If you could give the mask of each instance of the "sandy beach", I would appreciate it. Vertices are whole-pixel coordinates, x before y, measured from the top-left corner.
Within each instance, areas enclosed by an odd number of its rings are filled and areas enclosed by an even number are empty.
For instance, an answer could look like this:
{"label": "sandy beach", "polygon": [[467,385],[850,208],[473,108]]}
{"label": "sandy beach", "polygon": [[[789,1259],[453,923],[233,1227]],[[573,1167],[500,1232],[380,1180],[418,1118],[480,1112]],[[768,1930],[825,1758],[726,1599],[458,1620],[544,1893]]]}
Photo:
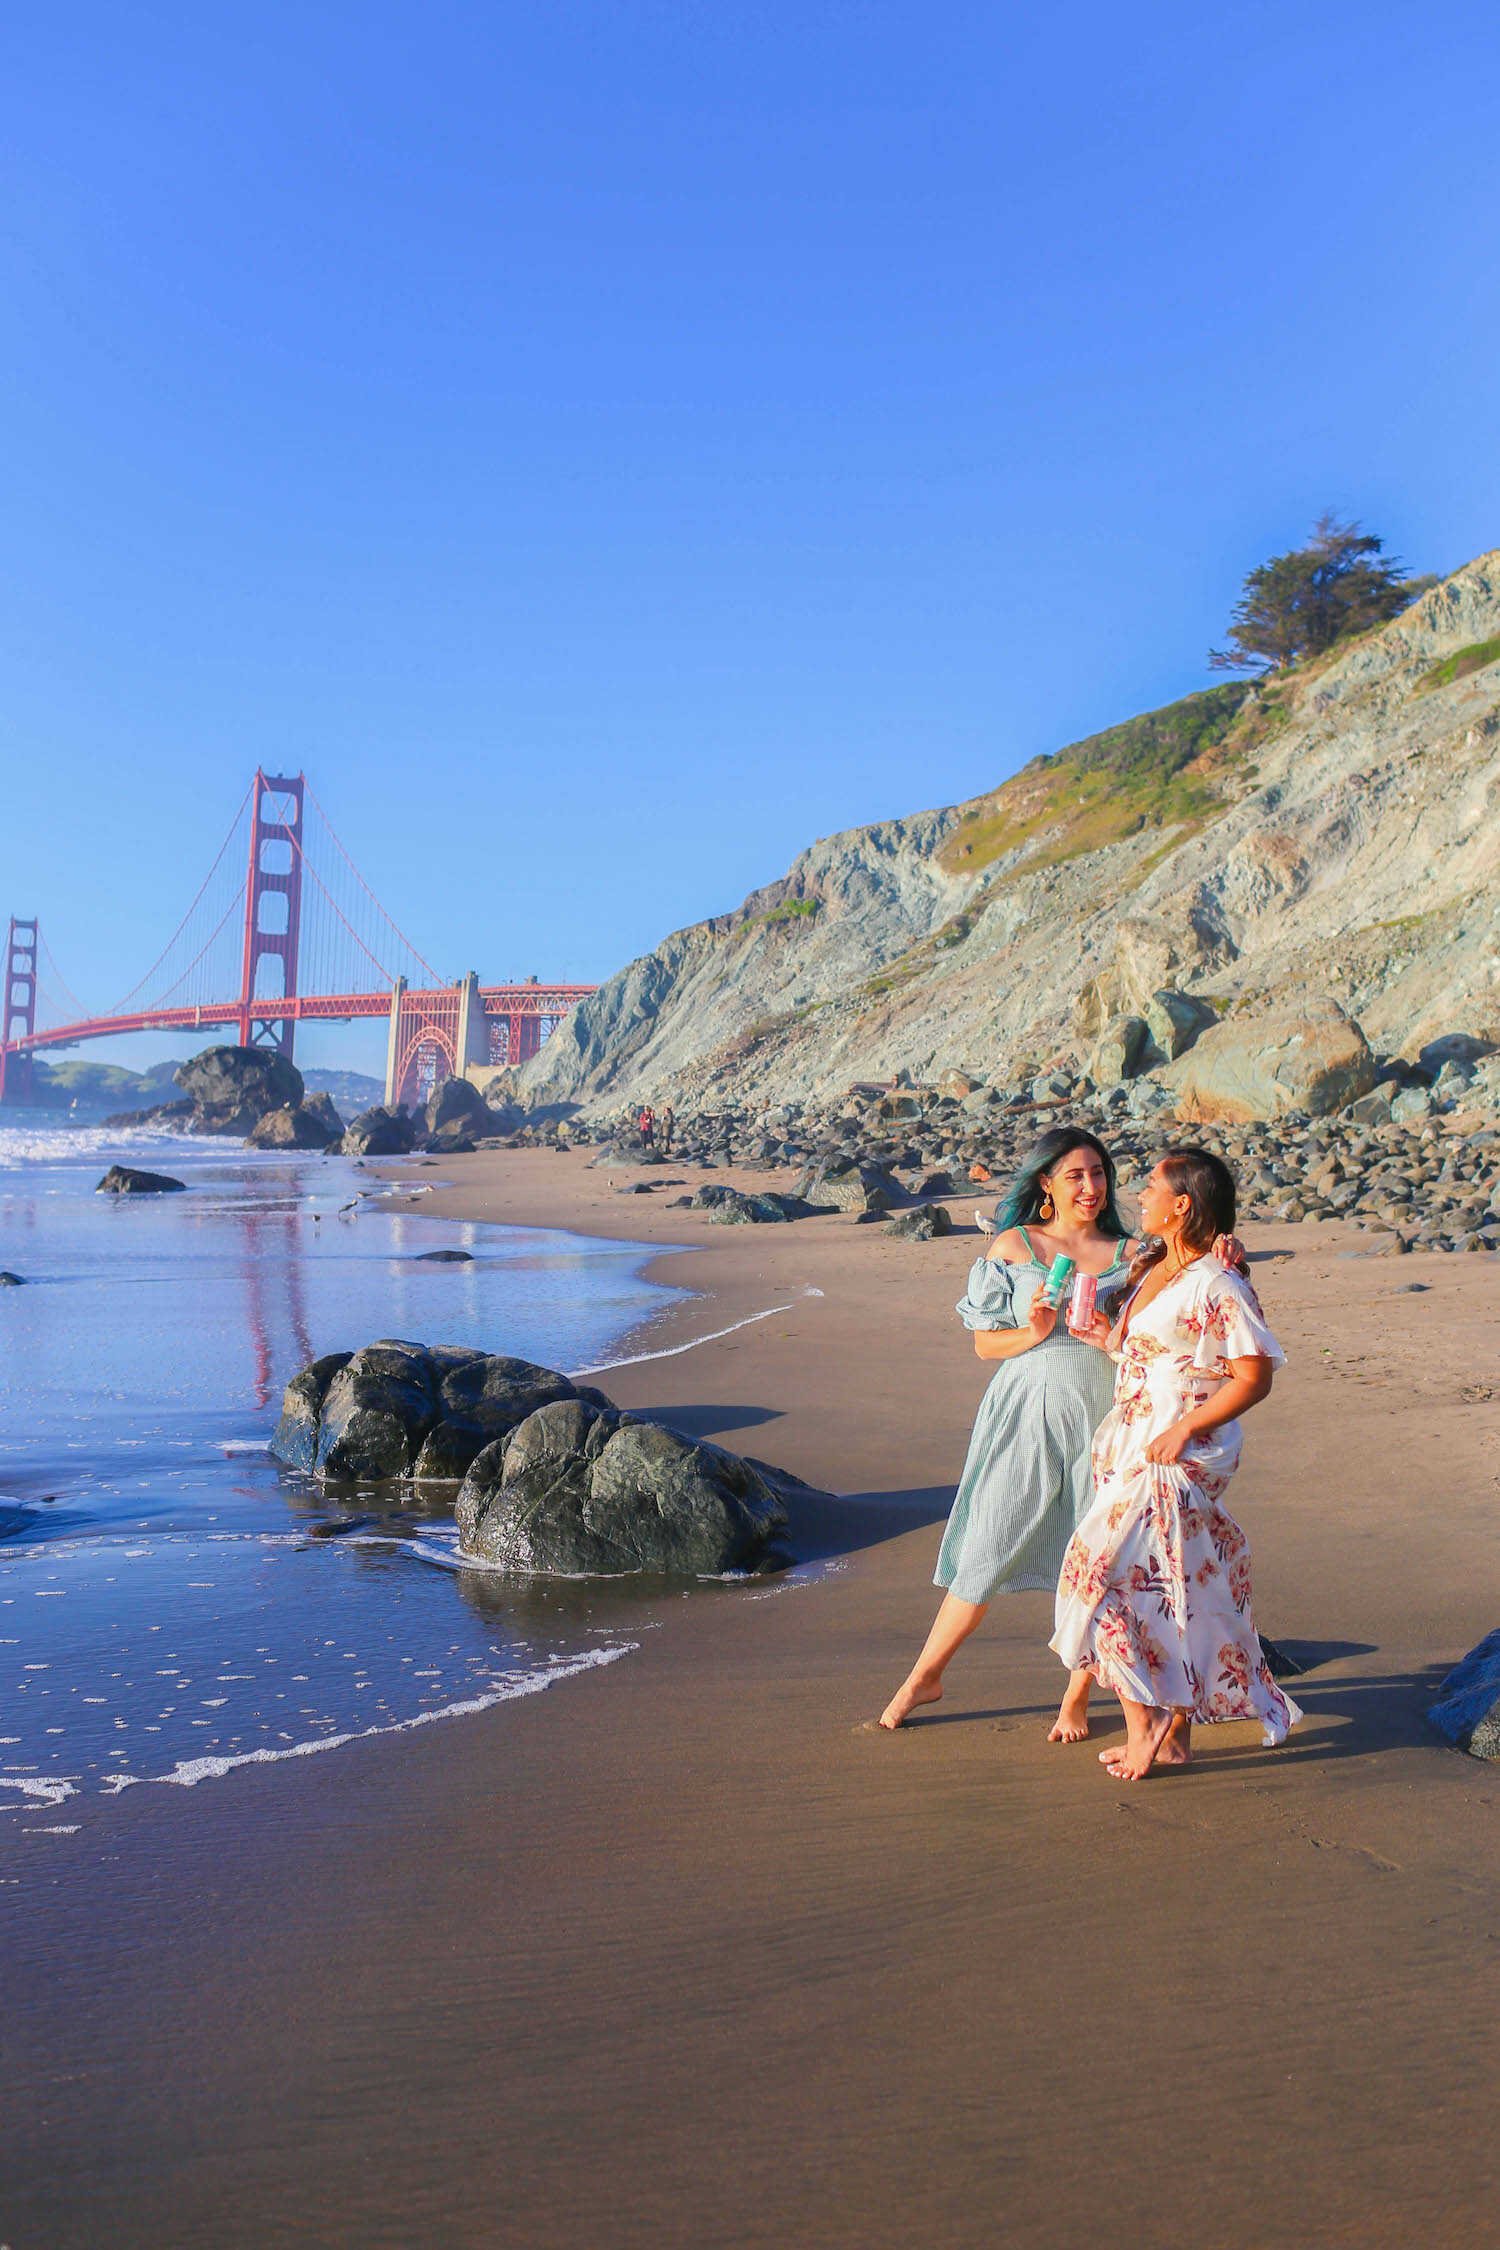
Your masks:
{"label": "sandy beach", "polygon": [[634,1343],[653,1357],[597,1378],[617,1400],[781,1465],[841,1496],[797,1527],[821,1569],[667,1597],[601,1587],[595,1613],[640,1643],[623,1661],[522,1704],[185,1791],[136,1789],[95,1810],[84,1850],[17,1830],[5,1835],[4,2242],[13,2250],[311,2245],[531,2246],[1041,2244],[1095,2238],[1147,2246],[1472,2245],[1494,2237],[1500,2002],[1500,1775],[1441,1746],[1422,1721],[1441,1676],[1500,1616],[1493,1524],[1500,1483],[1500,1311],[1486,1257],[1370,1257],[1352,1226],[1249,1228],[1256,1282],[1291,1363],[1251,1422],[1232,1504],[1255,1547],[1257,1621],[1310,1668],[1294,1688],[1307,1722],[1274,1754],[1246,1726],[1200,1731],[1196,1768],[1128,1789],[1044,1736],[1062,1684],[1045,1596],[1003,1601],[953,1667],[947,1701],[894,1737],[872,1725],[930,1622],[938,1535],[986,1375],[952,1313],[977,1235],[910,1244],[832,1215],[784,1227],[728,1228],[616,1188],[622,1176],[540,1149],[445,1161],[420,1209],[679,1246],[658,1271],[696,1292]]}

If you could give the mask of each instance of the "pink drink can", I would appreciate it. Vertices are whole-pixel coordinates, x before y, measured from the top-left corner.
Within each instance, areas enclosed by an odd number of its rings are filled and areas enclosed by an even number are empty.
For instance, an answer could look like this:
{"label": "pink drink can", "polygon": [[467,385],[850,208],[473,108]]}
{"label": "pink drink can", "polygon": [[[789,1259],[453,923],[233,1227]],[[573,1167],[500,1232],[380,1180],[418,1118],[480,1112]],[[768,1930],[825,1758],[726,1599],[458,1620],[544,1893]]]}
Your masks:
{"label": "pink drink can", "polygon": [[1096,1277],[1079,1271],[1074,1278],[1068,1314],[1068,1326],[1076,1330],[1087,1330],[1095,1315],[1097,1290]]}

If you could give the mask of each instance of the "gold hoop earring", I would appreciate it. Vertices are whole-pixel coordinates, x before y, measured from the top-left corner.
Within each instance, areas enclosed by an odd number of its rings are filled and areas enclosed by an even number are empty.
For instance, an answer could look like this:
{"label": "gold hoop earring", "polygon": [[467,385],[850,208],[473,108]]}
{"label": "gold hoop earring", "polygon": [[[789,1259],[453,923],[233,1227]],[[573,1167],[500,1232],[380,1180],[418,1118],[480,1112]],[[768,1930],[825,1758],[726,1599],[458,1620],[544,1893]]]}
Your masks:
{"label": "gold hoop earring", "polygon": [[1039,1222],[1046,1223],[1054,1217],[1054,1206],[1050,1191],[1044,1189],[1039,1207]]}

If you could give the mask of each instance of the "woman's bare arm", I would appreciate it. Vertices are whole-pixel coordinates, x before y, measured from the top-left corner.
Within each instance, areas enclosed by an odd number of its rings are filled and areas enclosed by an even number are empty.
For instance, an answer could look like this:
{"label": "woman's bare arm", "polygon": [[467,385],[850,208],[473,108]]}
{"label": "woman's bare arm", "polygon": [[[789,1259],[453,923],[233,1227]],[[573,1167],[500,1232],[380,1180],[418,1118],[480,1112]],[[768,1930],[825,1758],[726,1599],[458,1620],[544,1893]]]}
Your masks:
{"label": "woman's bare arm", "polygon": [[1022,1327],[975,1331],[974,1344],[977,1356],[986,1361],[999,1361],[1018,1356],[1031,1349],[1051,1333],[1058,1319],[1057,1309],[1043,1302],[1039,1294],[1033,1302],[1027,1322]]}
{"label": "woman's bare arm", "polygon": [[1192,1409],[1145,1447],[1147,1459],[1166,1465],[1178,1462],[1192,1441],[1244,1414],[1268,1395],[1272,1387],[1273,1369],[1269,1357],[1258,1355],[1230,1360],[1231,1377],[1206,1403]]}

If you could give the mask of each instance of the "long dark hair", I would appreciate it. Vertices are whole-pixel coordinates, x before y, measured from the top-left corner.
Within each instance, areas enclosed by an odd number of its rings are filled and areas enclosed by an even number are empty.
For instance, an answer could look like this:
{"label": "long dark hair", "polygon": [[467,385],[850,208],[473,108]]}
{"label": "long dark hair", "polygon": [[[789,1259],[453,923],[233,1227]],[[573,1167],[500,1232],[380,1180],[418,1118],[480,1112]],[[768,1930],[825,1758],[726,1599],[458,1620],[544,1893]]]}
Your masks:
{"label": "long dark hair", "polygon": [[[1219,1236],[1234,1233],[1236,1218],[1236,1184],[1230,1168],[1220,1157],[1194,1145],[1169,1148],[1159,1161],[1172,1193],[1189,1197],[1190,1209],[1184,1220],[1181,1239],[1196,1255],[1208,1251]],[[1146,1237],[1131,1264],[1131,1280],[1137,1280],[1166,1254],[1166,1243],[1159,1237]]]}
{"label": "long dark hair", "polygon": [[1128,1234],[1117,1208],[1115,1167],[1108,1150],[1094,1135],[1080,1128],[1056,1127],[1043,1134],[1026,1155],[996,1216],[1001,1231],[1024,1223],[1042,1223],[1043,1182],[1072,1150],[1087,1149],[1099,1158],[1105,1176],[1105,1200],[1095,1222],[1102,1235],[1119,1240]]}

